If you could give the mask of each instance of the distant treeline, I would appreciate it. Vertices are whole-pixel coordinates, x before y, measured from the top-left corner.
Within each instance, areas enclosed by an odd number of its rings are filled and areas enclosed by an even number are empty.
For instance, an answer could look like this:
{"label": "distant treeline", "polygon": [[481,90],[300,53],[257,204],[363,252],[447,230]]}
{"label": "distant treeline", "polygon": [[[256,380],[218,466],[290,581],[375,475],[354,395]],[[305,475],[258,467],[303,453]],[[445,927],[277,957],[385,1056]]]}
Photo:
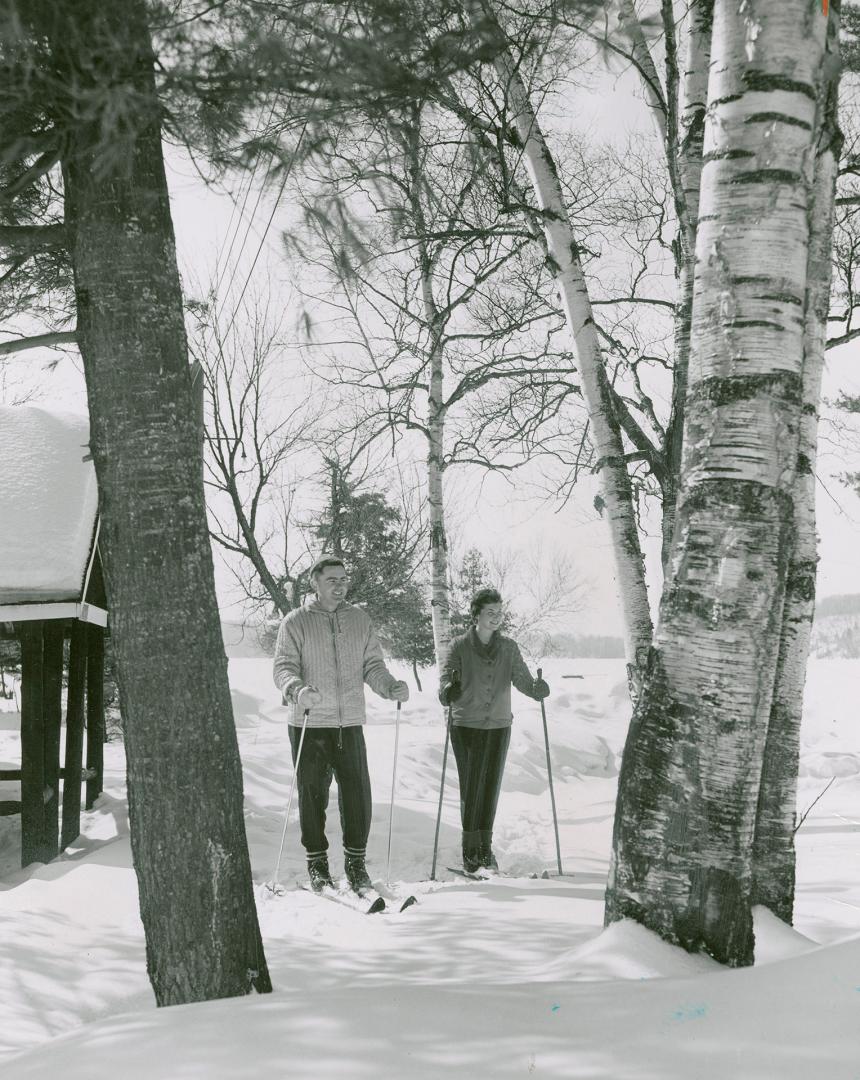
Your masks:
{"label": "distant treeline", "polygon": [[860,594],[839,594],[820,599],[816,605],[816,617],[820,618],[830,616],[860,614]]}
{"label": "distant treeline", "polygon": [[560,633],[552,635],[551,642],[553,655],[574,658],[625,658],[623,639],[614,636],[582,635]]}

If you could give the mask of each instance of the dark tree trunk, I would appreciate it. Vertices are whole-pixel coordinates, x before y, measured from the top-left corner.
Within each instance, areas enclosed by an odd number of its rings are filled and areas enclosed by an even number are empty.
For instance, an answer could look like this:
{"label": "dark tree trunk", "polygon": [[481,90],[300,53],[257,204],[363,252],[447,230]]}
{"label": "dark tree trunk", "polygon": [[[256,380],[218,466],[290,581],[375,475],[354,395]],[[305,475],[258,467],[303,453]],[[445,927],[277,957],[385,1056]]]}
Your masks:
{"label": "dark tree trunk", "polygon": [[78,117],[68,128],[63,170],[78,317],[91,420],[91,446],[99,483],[103,527],[101,539],[127,751],[131,839],[147,945],[148,970],[158,1003],[167,1005],[271,989],[256,914],[243,817],[242,775],[220,629],[201,479],[200,445],[190,381],[180,287],[161,146],[160,109],[153,78],[153,61],[144,0],[118,4],[101,0],[64,0],[53,5],[52,46],[56,65],[77,95]]}

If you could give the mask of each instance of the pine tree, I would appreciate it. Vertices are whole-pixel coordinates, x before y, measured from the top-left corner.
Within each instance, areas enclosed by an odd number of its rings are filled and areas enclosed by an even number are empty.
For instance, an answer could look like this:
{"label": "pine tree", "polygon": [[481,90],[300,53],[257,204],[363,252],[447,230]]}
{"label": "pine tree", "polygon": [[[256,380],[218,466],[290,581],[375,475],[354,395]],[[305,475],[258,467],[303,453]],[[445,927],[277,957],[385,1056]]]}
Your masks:
{"label": "pine tree", "polygon": [[485,558],[478,548],[471,547],[465,553],[459,567],[452,592],[452,607],[451,616],[453,633],[462,634],[471,626],[470,601],[475,592],[482,588],[493,587],[490,571]]}
{"label": "pine tree", "polygon": [[327,460],[328,500],[321,519],[315,531],[325,550],[345,559],[350,578],[349,600],[361,605],[370,616],[390,657],[410,662],[418,682],[417,666],[432,663],[434,657],[432,626],[420,579],[420,531],[413,533],[401,510],[390,504],[382,492],[372,490],[362,491],[352,484],[345,472],[334,460]]}
{"label": "pine tree", "polygon": [[22,205],[45,198],[63,221],[34,231],[33,245],[63,245],[73,278],[78,340],[86,379],[91,426],[91,450],[99,485],[102,528],[100,535],[124,724],[132,847],[146,937],[148,970],[158,1004],[173,1004],[271,990],[256,914],[242,807],[242,776],[217,605],[201,478],[199,434],[194,420],[181,293],[162,150],[163,104],[157,91],[147,3],[135,0],[119,5],[102,0],[29,0],[0,7],[0,159],[7,180],[0,202],[19,221]]}

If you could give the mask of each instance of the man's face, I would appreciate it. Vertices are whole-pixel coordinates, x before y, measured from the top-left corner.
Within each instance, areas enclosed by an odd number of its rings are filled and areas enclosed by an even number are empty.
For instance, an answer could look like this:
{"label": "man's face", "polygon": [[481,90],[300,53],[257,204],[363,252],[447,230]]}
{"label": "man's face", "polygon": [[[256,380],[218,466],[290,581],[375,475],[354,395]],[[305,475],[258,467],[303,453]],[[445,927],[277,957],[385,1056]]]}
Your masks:
{"label": "man's face", "polygon": [[345,569],[340,566],[326,566],[314,580],[314,587],[321,605],[334,608],[345,599],[349,583]]}
{"label": "man's face", "polygon": [[477,620],[477,627],[479,631],[491,632],[499,629],[504,619],[504,608],[502,603],[492,603],[484,606],[479,613]]}

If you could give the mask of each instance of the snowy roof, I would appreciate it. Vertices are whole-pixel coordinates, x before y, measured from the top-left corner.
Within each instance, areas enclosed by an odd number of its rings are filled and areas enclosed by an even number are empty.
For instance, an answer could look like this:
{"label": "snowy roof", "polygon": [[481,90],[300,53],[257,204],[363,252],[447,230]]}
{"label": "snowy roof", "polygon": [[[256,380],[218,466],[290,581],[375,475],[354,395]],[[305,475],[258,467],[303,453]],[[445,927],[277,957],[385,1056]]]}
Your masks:
{"label": "snowy roof", "polygon": [[89,455],[89,423],[86,416],[48,411],[34,406],[0,407],[0,605],[80,600],[93,548],[98,507],[98,497],[95,470]]}

